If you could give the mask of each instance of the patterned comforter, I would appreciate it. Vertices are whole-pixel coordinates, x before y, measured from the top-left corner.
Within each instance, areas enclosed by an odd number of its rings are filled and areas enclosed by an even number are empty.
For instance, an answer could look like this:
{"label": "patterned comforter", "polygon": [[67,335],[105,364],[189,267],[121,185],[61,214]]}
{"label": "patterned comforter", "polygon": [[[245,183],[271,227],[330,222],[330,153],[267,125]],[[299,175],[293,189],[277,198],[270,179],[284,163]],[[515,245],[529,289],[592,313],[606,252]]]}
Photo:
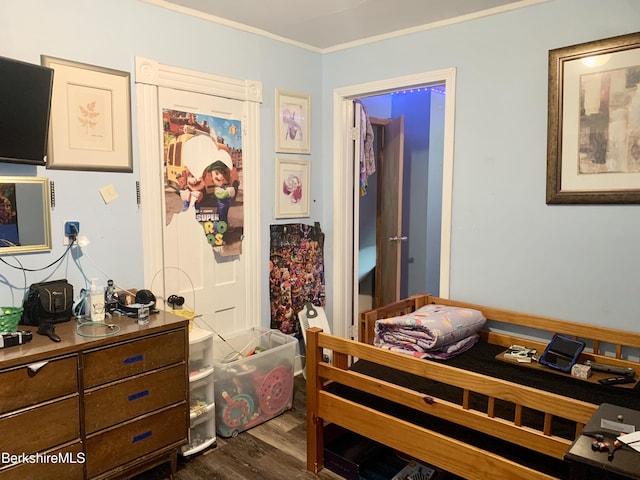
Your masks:
{"label": "patterned comforter", "polygon": [[450,358],[471,348],[478,340],[478,332],[486,322],[486,318],[482,312],[473,309],[440,305],[428,305],[408,314],[376,321],[374,345],[389,350],[410,355],[419,358],[436,358],[445,359]]}

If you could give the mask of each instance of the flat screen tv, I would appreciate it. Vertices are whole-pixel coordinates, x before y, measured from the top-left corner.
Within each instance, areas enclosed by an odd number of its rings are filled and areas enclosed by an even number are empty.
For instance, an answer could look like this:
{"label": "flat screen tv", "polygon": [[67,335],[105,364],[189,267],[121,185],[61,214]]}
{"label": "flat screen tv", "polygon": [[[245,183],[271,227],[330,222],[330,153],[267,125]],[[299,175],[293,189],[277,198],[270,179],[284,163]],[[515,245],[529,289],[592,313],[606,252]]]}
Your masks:
{"label": "flat screen tv", "polygon": [[0,56],[0,161],[38,165],[46,165],[46,159],[53,78],[53,69]]}

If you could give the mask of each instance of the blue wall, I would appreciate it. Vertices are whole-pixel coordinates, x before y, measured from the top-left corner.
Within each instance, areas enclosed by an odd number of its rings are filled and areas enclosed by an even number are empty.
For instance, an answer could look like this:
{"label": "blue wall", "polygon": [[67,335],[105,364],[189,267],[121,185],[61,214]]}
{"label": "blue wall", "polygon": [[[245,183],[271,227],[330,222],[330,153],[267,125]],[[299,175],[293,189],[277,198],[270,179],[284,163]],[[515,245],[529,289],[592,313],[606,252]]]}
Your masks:
{"label": "blue wall", "polygon": [[[144,286],[141,232],[141,211],[136,205],[135,184],[140,177],[134,77],[135,56],[153,59],[161,63],[228,77],[262,81],[263,101],[261,108],[261,154],[263,187],[261,192],[263,245],[263,272],[268,272],[268,232],[270,223],[275,223],[273,193],[275,156],[274,107],[275,88],[305,92],[312,96],[312,156],[312,172],[321,172],[321,57],[318,53],[232,29],[134,0],[27,0],[20,2],[0,2],[0,55],[40,64],[40,54],[131,72],[134,174],[51,170],[45,168],[0,164],[0,175],[48,176],[56,185],[56,206],[52,213],[53,251],[49,254],[22,255],[18,258],[24,267],[33,269],[45,266],[63,254],[63,223],[68,220],[79,220],[82,232],[92,240],[80,261],[87,277],[112,278],[124,288],[140,288]],[[20,272],[0,263],[0,305],[20,305],[24,286],[48,278],[68,278],[78,291],[85,283],[78,268],[69,260],[56,270],[48,269],[41,272],[28,272],[25,279]],[[320,220],[322,204],[316,197],[321,194],[321,175],[314,174],[312,180],[311,222]],[[120,196],[106,206],[97,189],[112,183]],[[265,275],[262,302],[264,322],[269,323],[267,278]],[[6,257],[7,263],[18,264],[15,260]],[[4,284],[14,285],[17,289],[6,288]]]}
{"label": "blue wall", "polygon": [[[629,0],[559,0],[501,14],[324,55],[323,59],[324,93],[324,152],[331,152],[332,90],[366,82],[456,67],[456,95],[450,297],[457,299],[568,319],[640,331],[640,254],[640,205],[590,206],[582,205],[546,206],[547,70],[548,50],[637,31],[640,25],[640,2]],[[331,159],[325,158],[324,185],[325,197],[330,201]],[[332,209],[323,210],[324,224],[331,225]]]}
{"label": "blue wall", "polygon": [[[256,79],[263,83],[264,100],[261,111],[263,238],[268,238],[268,225],[273,222],[274,88],[302,91],[312,95],[312,184],[311,221],[320,221],[326,234],[327,288],[331,293],[332,191],[332,93],[335,88],[410,74],[457,67],[451,287],[451,297],[565,318],[640,330],[636,320],[640,299],[638,290],[640,218],[639,206],[545,206],[547,78],[547,58],[549,49],[636,31],[640,23],[640,3],[635,0],[558,0],[499,15],[323,55],[131,0],[25,0],[0,3],[0,54],[39,64],[41,54],[132,72],[136,55],[167,64],[235,78]],[[140,213],[135,201],[135,183],[139,178],[135,91],[133,93],[134,174],[58,171],[0,163],[0,175],[48,176],[56,182],[57,202],[52,214],[53,251],[49,254],[22,255],[18,258],[26,268],[43,267],[62,254],[62,227],[65,220],[77,220],[92,242],[81,260],[88,277],[100,276],[101,268],[122,285],[139,286],[143,283]],[[76,285],[81,285],[81,275],[70,260],[55,271],[27,273],[27,284],[47,277],[67,277]],[[0,280],[21,287],[25,282],[21,273],[1,264]],[[105,206],[97,189],[112,183],[121,197]],[[0,305],[12,305],[23,292],[0,287]],[[261,308],[268,319],[268,280],[265,276]],[[268,272],[268,244],[263,245],[263,272]]]}

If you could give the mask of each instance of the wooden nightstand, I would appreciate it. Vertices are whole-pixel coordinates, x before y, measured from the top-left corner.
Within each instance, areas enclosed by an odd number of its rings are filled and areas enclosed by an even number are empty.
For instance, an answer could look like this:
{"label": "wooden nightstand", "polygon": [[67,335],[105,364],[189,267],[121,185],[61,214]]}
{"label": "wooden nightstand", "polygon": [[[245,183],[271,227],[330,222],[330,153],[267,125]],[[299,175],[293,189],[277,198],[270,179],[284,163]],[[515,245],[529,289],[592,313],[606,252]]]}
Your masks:
{"label": "wooden nightstand", "polygon": [[607,441],[612,445],[615,439],[621,432],[603,428],[601,423],[603,419],[614,423],[614,427],[619,422],[618,418],[621,414],[622,424],[634,425],[636,430],[640,430],[640,411],[625,408],[610,404],[602,404],[584,428],[583,433],[574,443],[565,456],[565,460],[569,462],[571,466],[570,480],[626,480],[631,479],[636,480],[640,479],[640,453],[628,447],[624,447],[615,451],[613,460],[608,460],[608,452],[599,452],[592,449],[593,438],[590,434],[602,433]]}

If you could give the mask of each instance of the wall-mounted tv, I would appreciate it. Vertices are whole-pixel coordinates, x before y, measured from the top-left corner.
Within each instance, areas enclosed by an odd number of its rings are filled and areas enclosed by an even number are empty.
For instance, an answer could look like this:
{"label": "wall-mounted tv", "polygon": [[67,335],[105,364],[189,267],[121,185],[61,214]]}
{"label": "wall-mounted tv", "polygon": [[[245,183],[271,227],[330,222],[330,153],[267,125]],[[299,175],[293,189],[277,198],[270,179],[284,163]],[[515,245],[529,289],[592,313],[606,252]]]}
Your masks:
{"label": "wall-mounted tv", "polygon": [[53,78],[53,69],[0,56],[0,161],[38,165],[45,165],[46,159]]}

